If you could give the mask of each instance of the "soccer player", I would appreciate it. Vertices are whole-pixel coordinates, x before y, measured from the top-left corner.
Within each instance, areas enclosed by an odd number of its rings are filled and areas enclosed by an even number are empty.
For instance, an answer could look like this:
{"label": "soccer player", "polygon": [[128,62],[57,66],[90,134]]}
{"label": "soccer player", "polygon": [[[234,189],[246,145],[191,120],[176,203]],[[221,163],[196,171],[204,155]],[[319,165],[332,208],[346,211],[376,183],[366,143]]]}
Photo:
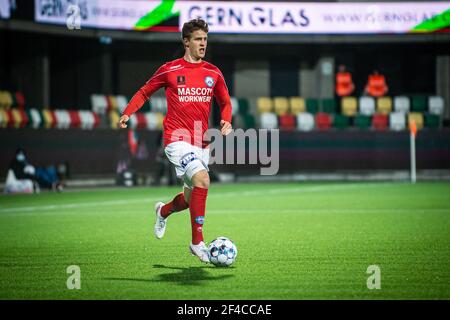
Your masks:
{"label": "soccer player", "polygon": [[119,121],[120,128],[126,128],[130,116],[140,108],[156,90],[165,87],[168,109],[163,124],[165,153],[170,162],[175,166],[177,177],[184,179],[184,190],[175,196],[172,201],[166,204],[159,202],[155,205],[156,217],[154,231],[156,238],[161,239],[165,234],[167,219],[172,213],[181,211],[189,208],[191,221],[192,239],[189,247],[192,254],[196,255],[202,262],[210,262],[203,236],[206,202],[210,181],[208,173],[209,149],[203,135],[208,128],[208,121],[213,96],[219,104],[221,112],[221,132],[223,136],[231,132],[231,103],[227,87],[222,73],[216,66],[203,60],[206,52],[207,44],[208,25],[203,19],[193,19],[182,26],[182,39],[185,50],[184,56],[161,66],[147,82],[131,99]]}

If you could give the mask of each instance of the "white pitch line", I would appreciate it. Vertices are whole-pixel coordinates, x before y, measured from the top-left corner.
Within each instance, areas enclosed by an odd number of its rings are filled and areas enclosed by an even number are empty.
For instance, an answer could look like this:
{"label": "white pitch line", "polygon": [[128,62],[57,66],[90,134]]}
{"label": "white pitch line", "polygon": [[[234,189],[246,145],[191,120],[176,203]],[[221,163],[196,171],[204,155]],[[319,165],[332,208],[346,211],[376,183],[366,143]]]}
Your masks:
{"label": "white pitch line", "polygon": [[[342,184],[327,186],[301,187],[289,188],[279,188],[263,190],[256,190],[236,192],[229,192],[210,194],[209,197],[214,197],[249,196],[265,194],[264,195],[282,194],[295,192],[304,193],[311,193],[327,191],[336,191],[354,189],[359,189],[362,187],[369,187],[378,186],[382,183],[376,183],[372,184]],[[33,212],[47,210],[56,210],[71,209],[93,207],[100,206],[121,205],[125,205],[133,203],[139,203],[154,202],[159,200],[163,197],[127,200],[113,200],[79,203],[59,204],[51,205],[33,206],[10,208],[0,208],[0,213]],[[391,183],[383,183],[383,185],[387,185]]]}
{"label": "white pitch line", "polygon": [[[237,214],[235,213],[242,214],[273,214],[273,211],[276,211],[276,213],[286,214],[293,213],[309,213],[313,214],[320,213],[330,213],[334,214],[347,213],[385,213],[400,212],[404,212],[404,211],[417,213],[424,212],[446,212],[450,213],[450,209],[446,208],[404,208],[400,209],[388,208],[382,208],[378,209],[374,208],[363,208],[359,209],[351,208],[345,208],[333,209],[319,208],[297,209],[288,209],[268,208],[266,209],[211,209],[207,210],[207,214]],[[268,210],[273,210],[269,212]]]}

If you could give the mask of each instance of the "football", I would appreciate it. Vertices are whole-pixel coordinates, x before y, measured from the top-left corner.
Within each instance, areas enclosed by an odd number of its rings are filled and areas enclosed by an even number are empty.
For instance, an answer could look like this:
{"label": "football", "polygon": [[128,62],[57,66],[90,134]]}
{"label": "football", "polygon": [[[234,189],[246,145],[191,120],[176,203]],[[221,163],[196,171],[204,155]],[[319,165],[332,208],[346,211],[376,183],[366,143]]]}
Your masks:
{"label": "football", "polygon": [[218,267],[227,267],[233,264],[235,261],[238,253],[236,245],[229,239],[225,237],[218,237],[210,243],[208,247],[208,251],[210,256],[210,262],[214,265]]}

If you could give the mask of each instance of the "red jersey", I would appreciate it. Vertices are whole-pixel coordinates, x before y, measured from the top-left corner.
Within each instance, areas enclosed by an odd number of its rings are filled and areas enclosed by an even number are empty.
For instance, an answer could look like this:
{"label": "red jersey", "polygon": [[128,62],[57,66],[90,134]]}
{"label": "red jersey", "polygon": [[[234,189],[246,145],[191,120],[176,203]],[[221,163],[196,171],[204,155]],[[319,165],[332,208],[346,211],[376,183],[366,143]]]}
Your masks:
{"label": "red jersey", "polygon": [[[168,110],[163,122],[164,134],[164,145],[177,141],[185,141],[194,145],[194,141],[206,145],[202,138],[208,127],[212,98],[215,97],[220,107],[222,119],[231,123],[231,105],[229,93],[223,76],[219,69],[212,64],[204,61],[197,63],[191,63],[181,58],[167,63],[160,67],[144,86],[140,88],[130,101],[122,114],[130,116],[135,112],[145,103],[154,92],[163,87],[165,87]],[[193,137],[195,132],[197,138]]]}

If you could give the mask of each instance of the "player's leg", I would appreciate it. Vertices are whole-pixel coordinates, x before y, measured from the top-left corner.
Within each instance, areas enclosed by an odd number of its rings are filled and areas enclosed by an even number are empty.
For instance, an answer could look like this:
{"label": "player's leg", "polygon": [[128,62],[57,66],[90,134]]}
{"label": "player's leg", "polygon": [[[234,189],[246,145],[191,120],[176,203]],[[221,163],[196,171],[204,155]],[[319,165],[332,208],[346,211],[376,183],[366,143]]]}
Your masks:
{"label": "player's leg", "polygon": [[173,199],[173,200],[166,204],[165,204],[161,207],[161,211],[160,213],[162,217],[166,219],[170,215],[175,212],[179,212],[189,208],[189,204],[187,200],[186,202],[185,196],[185,192],[179,192]]}
{"label": "player's leg", "polygon": [[[162,202],[156,203],[155,208],[156,218],[154,228],[154,233],[157,239],[161,239],[164,235],[166,228],[167,223],[166,219],[170,214],[184,210],[188,208],[189,204],[185,201],[184,196],[184,191],[176,195],[173,200],[166,204]],[[165,153],[170,162],[175,166],[176,174],[178,178],[183,178],[185,171],[180,162],[181,158],[180,155],[185,154],[187,148],[186,144],[180,143],[173,143],[168,145],[165,149]]]}
{"label": "player's leg", "polygon": [[156,220],[155,224],[154,231],[156,238],[161,239],[164,235],[167,223],[166,220],[172,213],[179,212],[189,208],[189,204],[185,199],[184,192],[179,192],[173,199],[173,200],[166,204],[162,202],[158,202],[155,206],[156,216]]}
{"label": "player's leg", "polygon": [[191,179],[193,187],[190,196],[190,202],[189,207],[191,215],[192,237],[192,243],[195,245],[203,241],[203,225],[205,216],[206,202],[210,180],[209,182],[209,173],[205,170],[201,170],[194,175]]}
{"label": "player's leg", "polygon": [[190,191],[189,200],[189,205],[191,220],[192,240],[190,246],[190,251],[194,254],[203,262],[209,262],[209,257],[203,236],[203,226],[205,219],[207,194],[210,182],[209,175],[206,169],[202,169],[194,174],[191,178],[192,187],[192,191]]}

